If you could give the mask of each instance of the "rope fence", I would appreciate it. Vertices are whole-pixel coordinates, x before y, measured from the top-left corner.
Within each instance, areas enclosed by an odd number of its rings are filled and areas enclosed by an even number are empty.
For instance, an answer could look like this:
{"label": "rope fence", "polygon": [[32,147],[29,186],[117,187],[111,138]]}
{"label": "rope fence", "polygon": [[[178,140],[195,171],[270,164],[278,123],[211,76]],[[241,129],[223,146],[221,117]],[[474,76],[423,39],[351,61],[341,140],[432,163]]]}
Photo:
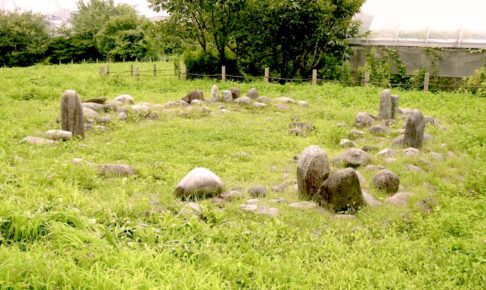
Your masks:
{"label": "rope fence", "polygon": [[[321,83],[334,83],[343,84],[351,86],[367,86],[371,85],[369,72],[365,72],[362,80],[343,81],[325,79],[317,77],[317,70],[314,69],[311,78],[288,78],[274,77],[270,76],[270,69],[265,67],[265,74],[263,77],[226,74],[226,67],[222,65],[220,74],[209,74],[191,73],[187,72],[187,67],[183,64],[181,68],[167,69],[157,69],[157,65],[153,63],[153,68],[148,70],[140,70],[140,67],[132,64],[129,70],[115,72],[110,70],[110,65],[100,66],[99,71],[99,76],[122,75],[130,75],[138,80],[142,77],[177,77],[183,80],[187,80],[187,77],[206,78],[216,78],[224,83],[227,78],[235,80],[252,80],[263,79],[265,83],[274,82],[311,82],[312,85],[315,86]],[[471,89],[479,89],[484,87],[465,85],[463,81],[456,82],[453,84],[435,83],[431,83],[431,77],[429,73],[425,73],[423,82],[418,88],[417,84],[413,85],[409,83],[389,83],[390,88],[409,88],[421,89],[428,92],[430,88],[437,89],[444,89],[455,90],[462,89],[466,90]]]}

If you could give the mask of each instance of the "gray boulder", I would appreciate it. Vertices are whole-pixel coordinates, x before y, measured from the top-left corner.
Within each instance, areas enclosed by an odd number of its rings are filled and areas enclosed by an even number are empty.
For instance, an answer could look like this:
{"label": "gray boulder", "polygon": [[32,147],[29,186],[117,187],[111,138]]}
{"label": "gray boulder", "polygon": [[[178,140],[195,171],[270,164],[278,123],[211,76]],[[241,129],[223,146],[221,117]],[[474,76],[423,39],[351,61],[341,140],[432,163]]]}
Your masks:
{"label": "gray boulder", "polygon": [[404,149],[403,154],[404,152],[404,156],[409,157],[409,158],[418,156],[420,153],[421,152],[417,149],[412,147],[408,147],[410,148]]}
{"label": "gray boulder", "polygon": [[349,139],[353,140],[361,138],[365,136],[365,133],[363,131],[354,129],[352,130],[351,131],[348,136]]}
{"label": "gray boulder", "polygon": [[371,134],[378,135],[385,135],[390,133],[391,131],[386,125],[382,124],[377,124],[379,125],[375,125],[368,129],[370,130],[368,130]]}
{"label": "gray boulder", "polygon": [[47,139],[30,136],[28,136],[22,140],[23,143],[27,143],[33,145],[54,145],[58,144],[58,141]]}
{"label": "gray boulder", "polygon": [[304,149],[298,158],[297,167],[297,181],[298,191],[301,196],[307,199],[315,199],[319,188],[323,182],[327,179],[330,173],[328,158],[326,152],[318,146],[313,145]]}
{"label": "gray boulder", "polygon": [[297,104],[302,107],[309,107],[309,103],[306,101],[298,101]]}
{"label": "gray boulder", "polygon": [[237,99],[241,97],[241,93],[239,88],[233,87],[235,88],[231,88],[230,91],[232,95],[232,99]]}
{"label": "gray boulder", "polygon": [[361,189],[358,176],[353,168],[347,168],[333,173],[322,183],[323,184],[319,187],[317,195],[319,203],[330,210],[335,212],[348,211],[355,211],[365,205],[365,201]]}
{"label": "gray boulder", "polygon": [[50,130],[46,132],[47,139],[48,138],[52,140],[68,140],[72,138],[72,132],[68,131],[60,130]]}
{"label": "gray boulder", "polygon": [[249,189],[248,192],[249,193],[251,197],[255,198],[264,197],[267,195],[267,190],[265,186],[261,185],[257,185]]}
{"label": "gray boulder", "polygon": [[356,144],[352,141],[348,139],[343,139],[341,140],[340,140],[339,144],[341,147],[348,148],[356,147]]}
{"label": "gray boulder", "polygon": [[128,120],[128,115],[124,112],[120,112],[122,113],[119,113],[117,117],[119,119],[117,120],[124,121]]}
{"label": "gray boulder", "polygon": [[116,97],[113,101],[122,102],[120,103],[127,104],[134,104],[134,98],[132,96],[125,94],[126,95],[121,95]]}
{"label": "gray boulder", "polygon": [[83,104],[82,102],[82,107],[85,108],[89,108],[95,111],[100,112],[104,112],[105,110],[105,105],[96,103],[92,103],[84,102]]}
{"label": "gray boulder", "polygon": [[238,98],[234,101],[237,103],[243,105],[249,105],[251,103],[251,99],[249,97],[245,96]]}
{"label": "gray boulder", "polygon": [[94,120],[100,115],[97,112],[89,108],[84,107],[82,110],[83,112],[83,117],[85,121],[88,120]]}
{"label": "gray boulder", "polygon": [[354,126],[358,128],[362,128],[369,127],[371,126],[374,120],[368,113],[361,112],[356,115]]}
{"label": "gray boulder", "polygon": [[396,151],[392,149],[388,148],[386,148],[377,153],[377,156],[382,157],[395,157],[396,155]]}
{"label": "gray boulder", "polygon": [[195,168],[190,172],[180,181],[175,190],[176,195],[181,198],[198,198],[213,197],[219,195],[223,192],[223,183],[219,177],[215,174],[209,170],[205,168]]}
{"label": "gray boulder", "polygon": [[224,90],[222,93],[222,101],[225,102],[232,102],[233,100],[232,92],[228,90]]}
{"label": "gray boulder", "polygon": [[368,165],[371,159],[370,155],[362,150],[353,148],[346,151],[338,157],[337,161],[343,162],[347,167],[355,167],[364,166]]}
{"label": "gray boulder", "polygon": [[255,108],[263,108],[267,107],[267,104],[258,102],[254,102],[253,105]]}
{"label": "gray boulder", "polygon": [[190,92],[184,97],[181,99],[189,104],[194,100],[199,100],[204,101],[204,96],[202,91],[198,90],[193,90],[195,91]]}
{"label": "gray boulder", "polygon": [[385,199],[385,203],[387,204],[399,206],[405,206],[410,198],[412,194],[408,192],[399,192]]}
{"label": "gray boulder", "polygon": [[289,104],[294,104],[295,102],[292,98],[286,97],[279,97],[274,99],[274,102],[278,103]]}
{"label": "gray boulder", "polygon": [[379,172],[373,177],[372,181],[376,188],[390,194],[398,192],[400,183],[399,177],[394,173],[390,170],[384,169]]}
{"label": "gray boulder", "polygon": [[121,164],[103,164],[105,165],[101,165],[97,166],[98,173],[101,175],[110,176],[129,176],[134,175],[136,174],[136,170],[130,166],[129,165]]}
{"label": "gray boulder", "polygon": [[268,104],[272,102],[273,101],[269,98],[265,96],[259,96],[256,100],[256,101],[261,103]]}
{"label": "gray boulder", "polygon": [[247,92],[247,96],[251,99],[256,99],[259,97],[258,90],[256,88],[252,88]]}
{"label": "gray boulder", "polygon": [[386,89],[384,90],[383,90],[380,96],[380,100],[379,115],[378,114],[379,119],[383,120],[387,120],[392,119],[392,106],[391,93],[390,89]]}

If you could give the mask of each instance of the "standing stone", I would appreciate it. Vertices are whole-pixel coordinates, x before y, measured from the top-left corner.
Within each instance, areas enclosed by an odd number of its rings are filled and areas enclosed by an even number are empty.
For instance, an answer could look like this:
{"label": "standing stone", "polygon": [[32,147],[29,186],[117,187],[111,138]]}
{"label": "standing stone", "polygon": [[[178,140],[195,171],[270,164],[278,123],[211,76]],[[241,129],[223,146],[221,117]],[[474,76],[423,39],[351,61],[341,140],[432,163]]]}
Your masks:
{"label": "standing stone", "polygon": [[330,171],[327,154],[318,146],[314,145],[304,149],[302,153],[299,155],[297,165],[297,179],[298,191],[301,196],[308,199],[315,199],[319,188],[324,181],[328,178]]}
{"label": "standing stone", "polygon": [[247,92],[247,96],[252,99],[257,99],[259,96],[258,92],[256,88],[252,88]]}
{"label": "standing stone", "polygon": [[392,117],[392,108],[391,93],[390,89],[386,89],[382,91],[380,98],[379,119],[386,120],[393,118]]}
{"label": "standing stone", "polygon": [[189,93],[184,97],[180,100],[182,100],[190,104],[193,100],[199,100],[204,101],[204,99],[203,92],[199,90],[196,90]]}
{"label": "standing stone", "polygon": [[62,98],[61,103],[61,118],[62,130],[72,132],[73,137],[78,136],[84,137],[83,111],[81,100],[79,96],[76,91],[72,90],[66,90]]}
{"label": "standing stone", "polygon": [[205,168],[195,168],[184,177],[180,182],[176,188],[175,192],[178,197],[185,198],[198,198],[213,197],[219,195],[223,192],[223,183],[220,178],[215,174],[209,170]]}
{"label": "standing stone", "polygon": [[396,118],[399,113],[400,115],[401,110],[399,108],[399,96],[395,95],[392,95],[391,98],[392,109],[391,114],[392,119],[394,119]]}
{"label": "standing stone", "polygon": [[358,209],[366,204],[362,193],[358,176],[353,168],[348,168],[332,173],[329,177],[320,187],[317,194],[320,204],[333,211],[337,212],[353,210],[351,211],[358,210]]}
{"label": "standing stone", "polygon": [[405,131],[403,141],[403,145],[407,147],[412,147],[417,149],[421,149],[423,144],[424,138],[424,132],[425,124],[423,115],[420,111],[415,109],[411,111],[406,120]]}
{"label": "standing stone", "polygon": [[386,192],[390,194],[398,192],[399,188],[400,181],[398,176],[390,170],[384,169],[379,172],[374,176],[372,180],[375,187]]}
{"label": "standing stone", "polygon": [[233,100],[234,99],[237,99],[241,97],[240,89],[235,87],[233,88],[231,88],[230,91],[232,95]]}
{"label": "standing stone", "polygon": [[217,85],[213,85],[211,91],[210,103],[211,102],[218,102],[220,101],[219,96],[219,91]]}
{"label": "standing stone", "polygon": [[232,92],[228,90],[224,90],[222,93],[222,101],[225,102],[232,102],[233,99]]}

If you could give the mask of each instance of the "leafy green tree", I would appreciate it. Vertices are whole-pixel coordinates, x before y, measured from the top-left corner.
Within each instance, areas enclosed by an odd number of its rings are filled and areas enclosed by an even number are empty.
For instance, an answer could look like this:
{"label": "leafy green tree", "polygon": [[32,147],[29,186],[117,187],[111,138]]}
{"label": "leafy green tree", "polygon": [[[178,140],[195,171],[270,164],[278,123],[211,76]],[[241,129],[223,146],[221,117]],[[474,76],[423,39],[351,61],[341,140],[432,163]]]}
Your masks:
{"label": "leafy green tree", "polygon": [[22,13],[17,11],[11,12],[0,10],[0,65],[13,66],[28,66],[36,63],[40,61],[44,58],[49,37],[47,24],[43,16],[29,12]]}
{"label": "leafy green tree", "polygon": [[349,51],[345,39],[358,33],[358,25],[351,19],[359,10],[365,0],[205,0],[148,0],[155,10],[166,10],[171,16],[172,21],[185,24],[186,32],[182,37],[195,39],[205,52],[209,46],[214,47],[218,52],[220,64],[226,64],[227,49],[233,52],[242,71],[260,75],[262,68],[268,66],[281,77],[288,78],[298,75],[308,76],[313,69],[319,69],[329,77],[338,77],[333,72],[336,68],[340,68]]}

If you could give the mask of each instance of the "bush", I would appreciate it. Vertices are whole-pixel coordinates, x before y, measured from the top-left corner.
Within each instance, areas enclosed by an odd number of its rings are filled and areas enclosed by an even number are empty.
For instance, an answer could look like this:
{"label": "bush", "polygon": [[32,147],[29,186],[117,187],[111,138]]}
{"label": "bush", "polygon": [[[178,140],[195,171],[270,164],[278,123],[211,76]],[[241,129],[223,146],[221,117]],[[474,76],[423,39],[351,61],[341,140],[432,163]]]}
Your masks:
{"label": "bush", "polygon": [[[200,49],[195,50],[186,50],[183,56],[184,62],[187,68],[188,78],[200,78],[206,76],[211,76],[216,77],[221,74],[221,67],[222,65],[219,59],[216,51],[212,50],[208,50],[205,52]],[[228,57],[226,63],[224,64],[226,67],[226,73],[229,75],[239,75],[236,59],[232,55],[228,53]],[[228,79],[232,79],[229,76]]]}
{"label": "bush", "polygon": [[486,97],[486,66],[485,66],[480,69],[476,70],[474,74],[470,77],[468,79],[466,83],[467,88],[473,93],[478,95],[482,97]]}

